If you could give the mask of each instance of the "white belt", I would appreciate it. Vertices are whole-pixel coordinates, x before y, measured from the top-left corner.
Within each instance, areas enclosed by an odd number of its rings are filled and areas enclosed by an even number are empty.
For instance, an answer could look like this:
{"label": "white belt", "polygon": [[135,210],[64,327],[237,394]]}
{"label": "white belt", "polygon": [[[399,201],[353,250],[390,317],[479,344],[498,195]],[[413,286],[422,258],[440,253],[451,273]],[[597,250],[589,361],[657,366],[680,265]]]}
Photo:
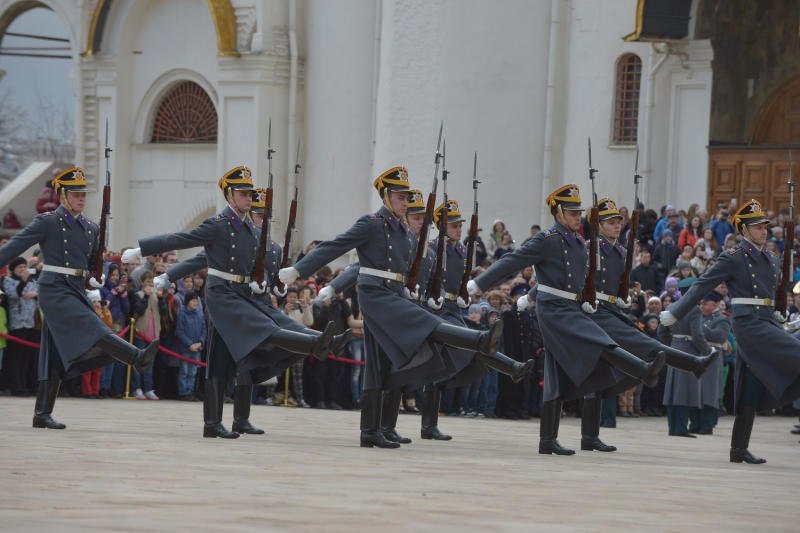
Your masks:
{"label": "white belt", "polygon": [[457,300],[458,296],[457,294],[453,293],[446,292],[444,296],[446,300],[455,301]]}
{"label": "white belt", "polygon": [[405,282],[406,278],[404,274],[392,272],[384,271],[367,267],[361,266],[359,268],[359,273],[373,276],[395,281],[401,282]]}
{"label": "white belt", "polygon": [[761,306],[774,307],[775,303],[773,299],[767,298],[763,299],[757,298],[731,298],[731,305],[748,305]]}
{"label": "white belt", "polygon": [[228,273],[212,268],[208,268],[208,274],[231,282],[237,283],[248,284],[251,280],[250,276],[245,276]]}
{"label": "white belt", "polygon": [[51,272],[73,276],[78,277],[85,277],[89,274],[88,270],[79,269],[75,269],[63,267],[48,265],[43,265],[42,270]]}
{"label": "white belt", "polygon": [[538,291],[554,295],[563,298],[574,301],[581,301],[581,296],[575,293],[565,291],[544,285],[540,283],[536,285]]}
{"label": "white belt", "polygon": [[608,295],[604,293],[600,292],[596,292],[596,299],[599,300],[608,302],[613,304],[614,303],[618,300],[618,296],[612,295]]}

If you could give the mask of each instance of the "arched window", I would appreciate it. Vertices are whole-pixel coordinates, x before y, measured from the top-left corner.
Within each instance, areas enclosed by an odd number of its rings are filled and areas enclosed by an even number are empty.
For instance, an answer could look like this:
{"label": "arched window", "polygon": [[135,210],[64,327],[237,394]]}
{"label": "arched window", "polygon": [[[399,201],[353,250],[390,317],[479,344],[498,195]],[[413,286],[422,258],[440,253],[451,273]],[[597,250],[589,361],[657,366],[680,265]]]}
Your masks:
{"label": "arched window", "polygon": [[622,145],[629,145],[636,144],[637,140],[638,113],[642,63],[640,58],[634,54],[625,54],[618,59],[616,67],[616,76],[613,137],[613,144]]}
{"label": "arched window", "polygon": [[154,116],[151,139],[151,143],[217,143],[218,118],[215,107],[209,96],[198,84],[191,81],[184,81],[176,85],[164,96]]}

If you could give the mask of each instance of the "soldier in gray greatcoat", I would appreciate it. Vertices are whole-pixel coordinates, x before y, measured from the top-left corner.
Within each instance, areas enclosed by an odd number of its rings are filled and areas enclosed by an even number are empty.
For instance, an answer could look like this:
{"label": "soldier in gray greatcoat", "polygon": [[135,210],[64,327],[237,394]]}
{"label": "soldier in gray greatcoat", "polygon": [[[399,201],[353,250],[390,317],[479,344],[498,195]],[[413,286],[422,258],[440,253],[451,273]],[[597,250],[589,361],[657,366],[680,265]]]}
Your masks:
{"label": "soldier in gray greatcoat", "polygon": [[471,294],[485,290],[529,265],[533,265],[537,274],[536,302],[545,348],[545,378],[540,435],[539,453],[569,455],[575,452],[562,447],[557,440],[558,427],[563,400],[580,398],[588,394],[599,391],[614,392],[612,387],[620,382],[619,371],[638,379],[649,385],[654,385],[664,364],[664,354],[659,354],[652,362],[645,362],[623,349],[585,314],[596,312],[596,302],[581,302],[587,272],[587,254],[583,240],[577,233],[581,223],[581,208],[578,186],[566,185],[559,188],[546,199],[556,224],[549,230],[541,232],[517,249],[505,255],[467,286]]}
{"label": "soldier in gray greatcoat", "polygon": [[[0,265],[5,265],[33,245],[39,245],[45,264],[39,279],[39,305],[44,315],[38,368],[39,382],[32,427],[41,428],[62,429],[66,426],[55,421],[51,415],[62,379],[77,376],[85,372],[108,365],[114,359],[134,367],[142,373],[158,350],[158,342],[154,341],[145,349],[139,349],[116,336],[101,320],[86,297],[85,282],[94,257],[99,253],[99,227],[83,216],[87,186],[82,168],[74,167],[59,173],[51,182],[61,205],[54,211],[40,214],[26,227],[0,249]],[[90,279],[91,287],[99,288],[104,280]]]}
{"label": "soldier in gray greatcoat", "polygon": [[407,225],[405,218],[409,197],[407,170],[402,167],[395,167],[383,173],[373,182],[385,205],[377,212],[360,217],[348,231],[319,245],[293,267],[281,269],[279,276],[282,282],[291,283],[300,276],[307,276],[353,248],[357,249],[360,263],[358,281],[359,304],[364,317],[366,359],[364,393],[362,397],[361,446],[395,448],[398,444],[386,440],[381,431],[382,390],[391,390],[410,384],[433,381],[448,374],[448,364],[434,343],[445,344],[491,355],[496,351],[502,328],[500,321],[488,332],[478,332],[450,324],[440,317],[430,314],[406,298],[405,282],[415,243],[414,233]]}
{"label": "soldier in gray greatcoat", "polygon": [[689,415],[690,426],[688,432],[703,435],[711,435],[718,419],[718,414],[723,381],[723,361],[724,351],[732,325],[730,315],[717,307],[723,296],[714,290],[704,297],[700,305],[702,315],[703,333],[707,343],[714,351],[719,353],[700,380],[700,407],[690,410]]}
{"label": "soldier in gray greatcoat", "polygon": [[758,464],[766,462],[747,451],[756,411],[787,404],[800,396],[800,341],[785,331],[781,324],[787,318],[773,308],[779,282],[780,266],[778,257],[765,250],[768,220],[756,199],[743,204],[731,220],[744,238],[740,244],[720,255],[715,264],[702,274],[687,293],[661,313],[661,324],[669,325],[686,315],[710,291],[725,281],[731,300],[734,331],[738,345],[736,366],[734,404],[735,419],[731,438],[730,461]]}
{"label": "soldier in gray greatcoat", "polygon": [[[665,353],[666,365],[692,373],[699,378],[716,358],[709,356],[697,356],[663,344],[641,331],[622,309],[630,308],[630,298],[621,299],[617,296],[625,269],[626,250],[618,241],[622,225],[622,217],[612,199],[604,198],[598,201],[600,228],[598,239],[598,248],[600,256],[600,267],[596,281],[598,308],[596,313],[589,316],[616,342],[624,349],[647,361],[654,359],[661,352]],[[581,450],[615,451],[615,447],[606,445],[599,438],[601,399],[610,395],[600,391],[584,398],[584,404],[582,414],[582,429]],[[632,378],[626,377],[625,381],[629,384],[628,389],[636,385]]]}
{"label": "soldier in gray greatcoat", "polygon": [[[206,304],[210,319],[236,363],[239,376],[276,368],[285,362],[287,352],[313,356],[319,359],[326,358],[331,347],[346,343],[349,338],[349,331],[334,339],[332,322],[321,333],[306,329],[270,306],[263,295],[267,289],[267,279],[262,286],[252,279],[260,237],[260,229],[255,226],[249,214],[252,202],[253,183],[250,170],[244,166],[231,169],[219,180],[219,186],[229,205],[219,214],[206,220],[194,230],[140,239],[140,248],[128,250],[122,255],[123,262],[169,250],[203,246],[208,267],[208,279],[206,287]],[[204,437],[231,437],[221,423],[216,421],[221,415],[224,369],[216,373],[212,367],[206,397],[211,396],[207,421],[204,427]]]}

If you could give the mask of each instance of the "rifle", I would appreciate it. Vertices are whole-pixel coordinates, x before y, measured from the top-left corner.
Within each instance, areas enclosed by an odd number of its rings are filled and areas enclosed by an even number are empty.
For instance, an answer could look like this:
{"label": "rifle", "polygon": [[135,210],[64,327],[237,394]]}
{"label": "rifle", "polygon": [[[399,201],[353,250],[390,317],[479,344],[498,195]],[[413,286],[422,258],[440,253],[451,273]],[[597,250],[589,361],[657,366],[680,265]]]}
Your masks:
{"label": "rifle", "polygon": [[467,286],[472,270],[478,230],[478,184],[480,183],[477,177],[477,153],[476,151],[474,156],[473,175],[474,206],[471,218],[468,236],[468,243],[466,260],[466,264],[459,291],[459,295],[465,303],[469,302],[469,295],[467,290]]}
{"label": "rifle", "polygon": [[597,206],[597,198],[595,190],[595,175],[597,171],[592,166],[591,141],[589,137],[588,143],[589,165],[589,176],[592,187],[592,194],[593,204],[590,210],[588,219],[589,223],[589,267],[585,283],[583,297],[583,301],[588,303],[594,307],[596,299],[596,294],[595,273],[600,267],[597,238],[599,223],[599,212]]}
{"label": "rifle", "polygon": [[432,188],[427,200],[423,224],[419,235],[415,257],[410,269],[406,285],[407,290],[413,294],[417,292],[417,286],[421,261],[425,254],[427,247],[427,239],[429,228],[431,224],[435,207],[438,181],[439,164],[442,157],[440,150],[442,139],[443,121],[441,121],[435,157],[435,168]]}
{"label": "rifle", "polygon": [[783,258],[782,263],[782,274],[781,279],[776,296],[776,310],[785,316],[787,309],[787,295],[788,283],[793,281],[793,254],[794,224],[794,184],[792,181],[792,159],[790,150],[789,155],[788,180],[787,178],[789,195],[790,219],[786,222]]}
{"label": "rifle", "polygon": [[638,173],[638,169],[639,149],[637,144],[634,175],[634,205],[633,212],[630,219],[630,227],[625,260],[625,268],[620,281],[617,297],[627,302],[630,285],[630,277],[632,269],[637,230],[638,230],[639,216],[638,204],[639,206],[638,191],[639,181],[641,177]]}
{"label": "rifle", "polygon": [[[296,154],[295,175],[295,180],[294,197],[290,205],[289,214],[286,230],[282,258],[280,268],[285,268],[288,266],[292,233],[295,226],[297,211],[298,185],[297,185],[301,166],[300,163],[300,152],[301,138],[298,138],[298,142]],[[276,285],[278,292],[284,293],[284,284],[278,279]]]}
{"label": "rifle", "polygon": [[99,223],[99,238],[96,252],[89,266],[91,273],[86,279],[86,288],[90,290],[94,289],[89,282],[90,277],[100,282],[102,278],[103,268],[103,255],[106,245],[107,221],[110,215],[111,173],[110,175],[109,164],[110,154],[113,150],[109,147],[108,136],[109,123],[107,117],[105,132],[105,143],[104,154],[106,166],[106,182],[103,189],[103,195],[101,211]]}
{"label": "rifle", "polygon": [[433,275],[429,284],[429,290],[427,291],[429,306],[433,303],[438,306],[443,297],[441,296],[443,267],[446,260],[445,249],[445,245],[447,238],[448,210],[447,181],[447,177],[449,173],[446,169],[446,141],[444,141],[442,153],[442,172],[443,194],[443,204],[439,224],[439,233],[437,241],[436,264]]}
{"label": "rifle", "polygon": [[266,190],[265,207],[265,211],[262,223],[259,245],[252,277],[253,281],[256,281],[260,286],[264,283],[265,267],[265,256],[267,248],[271,241],[270,235],[273,201],[273,184],[272,161],[272,156],[275,151],[271,145],[271,120],[270,118],[268,129],[268,146],[267,150],[268,168],[268,186]]}

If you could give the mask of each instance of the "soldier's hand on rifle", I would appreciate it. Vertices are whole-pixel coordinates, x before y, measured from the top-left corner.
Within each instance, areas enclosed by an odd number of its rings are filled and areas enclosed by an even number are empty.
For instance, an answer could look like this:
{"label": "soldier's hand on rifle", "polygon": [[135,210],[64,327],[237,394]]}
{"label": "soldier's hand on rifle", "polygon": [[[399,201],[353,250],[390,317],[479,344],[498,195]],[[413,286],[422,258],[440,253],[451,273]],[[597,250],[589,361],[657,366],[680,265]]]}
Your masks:
{"label": "soldier's hand on rifle", "polygon": [[427,305],[432,309],[437,310],[441,309],[443,304],[444,299],[440,297],[438,300],[433,298],[434,297],[429,297],[427,301]]}
{"label": "soldier's hand on rifle", "polygon": [[288,291],[288,286],[284,283],[284,288],[282,292],[279,290],[277,285],[273,287],[273,291],[272,289],[273,294],[274,294],[280,298],[282,298],[286,296]]}
{"label": "soldier's hand on rifle", "polygon": [[404,293],[406,298],[414,301],[418,301],[420,296],[419,293],[419,284],[415,284],[415,289],[412,293],[407,287],[404,287]]}
{"label": "soldier's hand on rifle", "polygon": [[668,310],[665,310],[660,313],[659,317],[661,325],[666,326],[671,326],[677,322],[677,318]]}
{"label": "soldier's hand on rifle", "polygon": [[617,298],[616,298],[615,302],[617,306],[623,309],[629,309],[631,306],[631,299],[629,295],[627,299]]}
{"label": "soldier's hand on rifle", "polygon": [[265,279],[260,285],[257,281],[252,281],[248,284],[251,290],[254,294],[262,294],[266,293],[267,283]]}
{"label": "soldier's hand on rifle", "polygon": [[467,290],[470,295],[478,294],[481,292],[477,284],[474,280],[469,280],[467,284]]}
{"label": "soldier's hand on rifle", "polygon": [[527,294],[524,294],[518,298],[516,304],[517,302],[517,308],[520,312],[528,308],[532,303],[530,299]]}
{"label": "soldier's hand on rifle", "polygon": [[782,312],[776,309],[773,313],[773,317],[777,322],[781,323],[785,323],[788,319],[788,312]]}
{"label": "soldier's hand on rifle", "polygon": [[597,301],[595,300],[593,305],[589,302],[583,302],[581,306],[581,307],[584,312],[588,314],[594,314],[597,310]]}
{"label": "soldier's hand on rifle", "polygon": [[330,285],[327,285],[321,289],[315,300],[322,303],[329,301],[335,294],[334,288]]}
{"label": "soldier's hand on rifle", "polygon": [[459,308],[464,309],[468,308],[470,304],[467,302],[465,302],[461,296],[458,296],[456,302]]}
{"label": "soldier's hand on rifle", "polygon": [[103,274],[100,281],[96,280],[96,278],[92,277],[89,279],[89,283],[93,288],[98,289],[102,287],[104,285],[105,281],[105,274]]}
{"label": "soldier's hand on rifle", "polygon": [[280,281],[286,285],[293,283],[299,276],[299,272],[293,267],[281,268],[278,274]]}
{"label": "soldier's hand on rifle", "polygon": [[141,262],[142,258],[141,249],[139,248],[132,248],[125,251],[122,255],[121,259],[123,263],[128,263]]}
{"label": "soldier's hand on rifle", "polygon": [[168,276],[165,272],[163,274],[156,276],[153,280],[154,287],[157,289],[167,289],[170,285],[170,281]]}

